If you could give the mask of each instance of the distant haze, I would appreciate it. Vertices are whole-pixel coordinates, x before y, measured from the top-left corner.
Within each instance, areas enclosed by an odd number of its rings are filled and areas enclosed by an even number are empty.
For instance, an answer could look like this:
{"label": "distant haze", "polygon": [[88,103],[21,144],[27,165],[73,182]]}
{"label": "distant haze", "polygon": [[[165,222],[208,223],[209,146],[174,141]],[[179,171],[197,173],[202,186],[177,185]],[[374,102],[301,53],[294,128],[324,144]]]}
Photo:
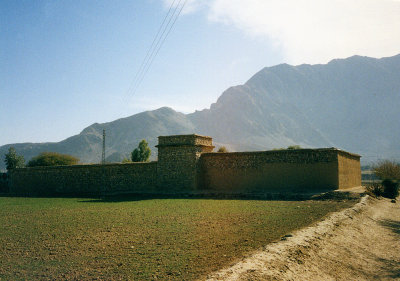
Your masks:
{"label": "distant haze", "polygon": [[[128,156],[142,138],[148,140],[152,148],[154,160],[156,151],[157,137],[163,135],[195,133],[212,136],[217,146],[224,145],[231,151],[256,150],[265,150],[297,144],[303,147],[335,147],[363,155],[362,161],[366,163],[383,158],[400,159],[400,108],[400,55],[379,59],[356,56],[346,59],[334,60],[325,65],[308,65],[292,66],[285,64],[264,68],[248,80],[245,84],[227,89],[209,109],[185,115],[167,107],[144,112],[103,124],[94,124],[86,128],[79,134],[57,143],[29,143],[4,145],[0,147],[0,154],[2,158],[11,145],[28,160],[42,151],[53,151],[70,154],[79,157],[83,163],[100,163],[102,130],[106,128],[107,136],[106,140],[107,148],[106,155],[109,161],[119,161]],[[4,168],[4,162],[1,158],[0,168]]]}

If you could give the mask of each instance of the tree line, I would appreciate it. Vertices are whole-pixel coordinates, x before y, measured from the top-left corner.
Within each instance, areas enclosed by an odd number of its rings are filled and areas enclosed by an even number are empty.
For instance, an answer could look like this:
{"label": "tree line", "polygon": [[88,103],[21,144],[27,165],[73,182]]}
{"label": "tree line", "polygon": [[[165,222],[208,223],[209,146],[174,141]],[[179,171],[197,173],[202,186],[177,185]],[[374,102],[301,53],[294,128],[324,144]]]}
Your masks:
{"label": "tree line", "polygon": [[23,156],[17,154],[14,147],[10,147],[8,151],[5,155],[5,159],[6,169],[9,170],[17,168],[44,166],[74,165],[79,162],[79,159],[75,157],[70,155],[53,152],[43,152],[38,155],[34,157],[25,165],[25,160]]}
{"label": "tree line", "polygon": [[[55,152],[43,152],[36,156],[26,163],[24,157],[21,155],[17,154],[15,147],[10,147],[5,155],[5,161],[7,171],[17,168],[31,167],[48,166],[53,166],[74,165],[78,164],[80,160],[76,157],[67,154],[63,154]],[[148,162],[151,155],[151,150],[148,146],[147,141],[143,139],[139,144],[131,153],[131,159],[126,159],[122,162]]]}

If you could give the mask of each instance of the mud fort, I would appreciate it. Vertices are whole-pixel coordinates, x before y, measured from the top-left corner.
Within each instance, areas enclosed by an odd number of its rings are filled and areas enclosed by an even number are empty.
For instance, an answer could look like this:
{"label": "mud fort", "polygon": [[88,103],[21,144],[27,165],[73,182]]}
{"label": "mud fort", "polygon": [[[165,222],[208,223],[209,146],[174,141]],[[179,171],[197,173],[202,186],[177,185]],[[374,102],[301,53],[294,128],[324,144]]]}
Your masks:
{"label": "mud fort", "polygon": [[361,185],[360,155],[333,148],[285,150],[215,153],[211,137],[193,134],[189,135],[158,136],[158,161],[143,163],[76,165],[71,166],[39,167],[24,168],[11,170],[8,175],[9,191],[14,194],[27,195],[66,195],[141,194],[177,195],[238,194],[257,195],[283,193],[308,193],[350,188]]}

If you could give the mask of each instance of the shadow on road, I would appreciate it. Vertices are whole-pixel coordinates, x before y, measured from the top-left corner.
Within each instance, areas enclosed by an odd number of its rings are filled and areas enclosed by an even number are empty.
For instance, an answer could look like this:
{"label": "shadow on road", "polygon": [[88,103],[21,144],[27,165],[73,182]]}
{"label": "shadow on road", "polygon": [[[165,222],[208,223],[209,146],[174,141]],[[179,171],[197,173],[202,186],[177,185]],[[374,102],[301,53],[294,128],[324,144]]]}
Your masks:
{"label": "shadow on road", "polygon": [[383,220],[379,223],[383,226],[389,229],[395,233],[400,236],[400,221],[392,220]]}

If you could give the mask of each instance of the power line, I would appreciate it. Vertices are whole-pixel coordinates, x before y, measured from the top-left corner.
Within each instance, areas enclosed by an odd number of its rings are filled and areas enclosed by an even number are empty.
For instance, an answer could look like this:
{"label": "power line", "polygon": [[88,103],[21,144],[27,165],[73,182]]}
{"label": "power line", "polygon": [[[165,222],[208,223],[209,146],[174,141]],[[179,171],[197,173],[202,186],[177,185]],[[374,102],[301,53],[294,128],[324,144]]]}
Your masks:
{"label": "power line", "polygon": [[[187,1],[188,0],[185,0],[184,4],[181,7],[178,13],[174,19],[167,32],[163,39],[156,50],[154,55],[152,56],[150,61],[147,66],[144,73],[143,74],[132,94],[133,96],[141,84],[150,68],[155,58],[158,54],[161,48],[162,47],[171,31],[183,9]],[[181,1],[182,0],[178,1],[181,2]]]}
{"label": "power line", "polygon": [[158,30],[156,35],[153,40],[138,70],[134,78],[131,83],[127,93],[128,95],[130,91],[131,91],[136,82],[139,75],[142,71],[145,65],[147,64],[148,58],[152,49],[153,49],[154,44],[160,33],[160,32],[162,29],[176,1],[177,0],[174,0],[171,4],[168,11],[163,20]]}
{"label": "power line", "polygon": [[140,84],[144,77],[147,72],[146,70],[153,60],[153,59],[158,52],[156,52],[165,33],[165,32],[170,24],[172,19],[175,15],[182,0],[179,0],[179,1],[174,10],[166,25],[158,39],[157,42],[152,50],[150,55],[147,61],[145,67],[141,70],[143,70],[140,77],[139,75],[139,82],[134,86],[136,86],[133,90],[132,96],[136,91],[137,89],[139,84]]}
{"label": "power line", "polygon": [[[187,0],[184,2],[180,9],[179,9],[180,3],[181,5],[182,0],[179,0],[179,1],[174,10],[172,14],[169,18],[167,23],[163,29],[160,36],[158,38],[156,43],[152,49],[143,68],[142,68],[135,85],[134,86],[131,94],[132,96],[135,94],[143,80],[160,49],[164,43],[167,37],[175,23],[187,1]],[[164,35],[167,30],[168,28],[168,32],[165,36]],[[173,5],[175,1],[171,4],[172,5]],[[178,8],[179,12],[177,14]],[[174,18],[173,22],[172,20]]]}
{"label": "power line", "polygon": [[[182,0],[179,0],[173,11],[171,15],[172,8],[177,0],[174,0],[171,5],[151,45],[147,52],[145,57],[140,67],[133,80],[127,93],[127,99],[135,94],[141,84],[160,50],[167,38],[186,4],[187,0],[181,5]],[[166,25],[165,22],[169,19]]]}

